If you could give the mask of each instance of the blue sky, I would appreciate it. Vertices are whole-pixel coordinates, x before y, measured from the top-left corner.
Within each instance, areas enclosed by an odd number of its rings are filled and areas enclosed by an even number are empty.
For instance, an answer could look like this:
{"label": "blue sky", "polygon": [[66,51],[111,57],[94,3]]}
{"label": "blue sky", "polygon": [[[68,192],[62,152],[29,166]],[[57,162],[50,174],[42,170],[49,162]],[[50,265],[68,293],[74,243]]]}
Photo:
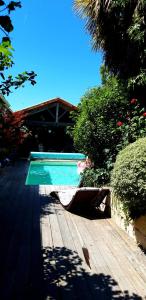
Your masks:
{"label": "blue sky", "polygon": [[25,88],[17,90],[7,98],[13,110],[18,110],[56,97],[60,97],[76,105],[79,103],[81,96],[90,88],[96,85],[100,85],[100,76],[99,69],[102,62],[102,57],[100,52],[94,53],[91,48],[90,36],[85,31],[84,26],[84,22],[77,16],[73,10],[73,2],[70,0],[61,1],[63,0],[52,1],[48,0],[23,0],[22,3],[23,7],[12,14],[12,18],[14,26],[14,30],[11,34],[12,43],[15,50],[14,55],[15,65],[9,71],[10,74],[15,75],[20,72],[33,70],[38,74],[37,79],[37,83],[34,87],[27,83]]}

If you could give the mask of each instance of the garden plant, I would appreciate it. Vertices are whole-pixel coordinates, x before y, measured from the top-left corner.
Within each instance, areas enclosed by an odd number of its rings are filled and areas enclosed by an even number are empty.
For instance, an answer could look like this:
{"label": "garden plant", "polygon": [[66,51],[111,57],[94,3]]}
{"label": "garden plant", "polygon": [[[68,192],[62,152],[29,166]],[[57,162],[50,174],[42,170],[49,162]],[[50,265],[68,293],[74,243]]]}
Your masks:
{"label": "garden plant", "polygon": [[113,192],[117,198],[122,203],[123,209],[126,215],[131,218],[134,219],[142,215],[146,214],[146,138],[140,138],[135,142],[130,144],[125,148],[121,151],[119,153],[116,160],[112,174],[111,183],[113,188]]}

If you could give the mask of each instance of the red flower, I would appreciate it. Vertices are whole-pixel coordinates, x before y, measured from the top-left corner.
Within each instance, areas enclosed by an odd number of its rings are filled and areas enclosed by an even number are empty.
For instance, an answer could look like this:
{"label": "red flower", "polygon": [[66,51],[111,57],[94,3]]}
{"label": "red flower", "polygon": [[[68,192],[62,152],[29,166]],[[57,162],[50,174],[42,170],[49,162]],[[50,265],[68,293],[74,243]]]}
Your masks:
{"label": "red flower", "polygon": [[144,111],[143,116],[146,117],[146,112],[145,113]]}
{"label": "red flower", "polygon": [[123,125],[123,122],[119,121],[117,122],[117,126],[119,126],[119,127]]}
{"label": "red flower", "polygon": [[136,104],[137,100],[138,99],[133,98],[130,103],[132,104]]}

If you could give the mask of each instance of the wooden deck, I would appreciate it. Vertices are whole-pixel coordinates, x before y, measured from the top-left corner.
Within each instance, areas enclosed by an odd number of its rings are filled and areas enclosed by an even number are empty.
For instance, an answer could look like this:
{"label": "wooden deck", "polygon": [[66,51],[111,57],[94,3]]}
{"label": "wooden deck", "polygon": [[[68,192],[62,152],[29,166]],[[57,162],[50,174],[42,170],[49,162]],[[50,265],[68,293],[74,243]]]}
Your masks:
{"label": "wooden deck", "polygon": [[[39,300],[43,299],[66,300],[79,299],[84,300],[97,299],[146,299],[146,257],[136,245],[134,241],[125,233],[116,226],[112,219],[98,219],[75,215],[66,211],[52,198],[48,196],[50,191],[49,186],[24,186],[27,169],[27,163],[23,162],[19,162],[14,166],[10,166],[0,171],[0,300]],[[89,254],[89,258],[85,254]]]}

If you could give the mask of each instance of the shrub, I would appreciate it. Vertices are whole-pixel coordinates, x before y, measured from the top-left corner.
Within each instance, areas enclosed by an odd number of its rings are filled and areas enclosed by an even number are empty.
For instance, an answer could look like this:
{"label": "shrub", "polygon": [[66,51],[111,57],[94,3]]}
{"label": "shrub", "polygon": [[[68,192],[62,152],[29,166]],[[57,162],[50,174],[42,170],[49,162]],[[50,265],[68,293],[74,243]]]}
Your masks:
{"label": "shrub", "polygon": [[92,168],[90,169],[85,169],[85,170],[81,175],[81,181],[83,185],[83,186],[87,186],[94,187],[101,186],[106,183],[109,182],[109,172],[103,168],[94,169]]}
{"label": "shrub", "polygon": [[73,117],[75,124],[71,131],[72,136],[74,141],[74,145],[77,150],[84,153],[89,156],[94,163],[97,168],[105,168],[106,162],[112,154],[115,158],[117,153],[115,146],[120,142],[121,135],[121,131],[117,127],[117,122],[119,119],[119,115],[123,115],[127,111],[128,101],[128,96],[126,91],[122,84],[118,82],[117,78],[110,77],[103,86],[91,89],[84,95],[78,107],[78,112]]}
{"label": "shrub", "polygon": [[146,113],[145,108],[138,99],[133,98],[130,102],[127,111],[126,110],[125,114],[121,115],[117,123],[118,128],[121,133],[121,138],[119,143],[116,148],[118,152],[124,148],[130,143],[136,142],[135,141],[139,138],[141,138],[146,136]]}
{"label": "shrub", "polygon": [[135,218],[146,213],[146,138],[140,138],[135,142],[127,146],[124,150],[120,151],[117,157],[112,174],[111,183],[113,188],[113,192],[123,204],[123,208],[130,218],[134,219]]}

